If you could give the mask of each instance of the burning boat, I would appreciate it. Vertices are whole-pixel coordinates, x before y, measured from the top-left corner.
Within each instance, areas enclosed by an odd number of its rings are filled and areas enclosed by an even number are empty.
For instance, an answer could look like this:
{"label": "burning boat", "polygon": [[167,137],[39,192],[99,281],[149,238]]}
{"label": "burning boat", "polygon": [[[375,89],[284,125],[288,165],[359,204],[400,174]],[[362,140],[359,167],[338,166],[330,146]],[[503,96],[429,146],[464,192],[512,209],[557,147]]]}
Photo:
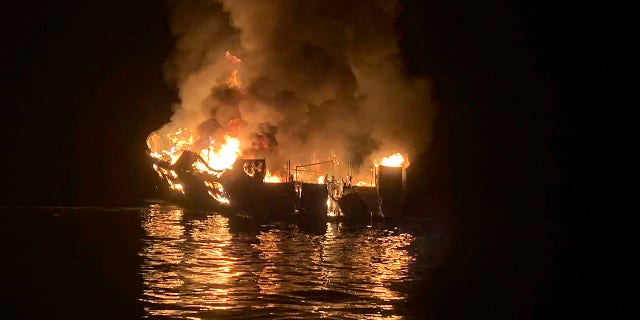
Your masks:
{"label": "burning boat", "polygon": [[[171,121],[147,137],[148,154],[159,177],[166,182],[175,200],[187,206],[205,207],[242,213],[254,217],[281,220],[296,218],[341,218],[359,220],[398,215],[404,192],[404,170],[409,164],[405,155],[398,153],[383,159],[354,177],[349,163],[346,169],[332,149],[350,158],[354,158],[353,141],[369,140],[369,132],[353,135],[354,121],[343,113],[354,108],[344,108],[335,103],[335,112],[320,113],[318,101],[301,98],[287,86],[282,87],[264,77],[253,79],[249,88],[242,85],[240,70],[242,60],[227,51],[218,68],[189,79],[188,84],[181,89],[182,107],[176,111]],[[291,167],[291,159],[286,162],[286,168],[281,167],[291,156],[297,162],[311,162]],[[325,162],[317,158],[316,154],[330,154]],[[347,105],[359,100],[352,96],[344,101]],[[321,121],[310,121],[312,116]]]}
{"label": "burning boat", "polygon": [[332,174],[330,179],[328,173],[322,174],[310,167],[330,164],[333,172],[335,165],[334,160],[295,166],[293,169],[288,161],[285,178],[270,173],[267,168],[265,159],[242,158],[237,157],[223,167],[218,164],[224,157],[218,154],[211,157],[211,151],[197,153],[187,150],[182,150],[177,157],[167,151],[165,155],[149,152],[153,162],[153,167],[159,176],[176,195],[175,199],[186,206],[209,208],[222,211],[243,213],[252,217],[283,221],[301,219],[308,221],[323,221],[329,218],[342,218],[352,221],[361,221],[398,215],[404,192],[405,168],[408,163],[402,155],[397,154],[394,161],[383,160],[380,165],[376,163],[372,169],[372,182],[368,183],[361,181],[354,183],[352,175],[339,180]]}
{"label": "burning boat", "polygon": [[234,163],[235,165],[222,170],[211,168],[200,155],[190,151],[183,151],[174,163],[161,160],[154,159],[153,168],[175,193],[174,199],[186,206],[247,213],[253,215],[260,212],[266,215],[277,216],[279,212],[293,211],[295,192],[293,182],[264,183],[266,168],[264,159],[237,159]]}

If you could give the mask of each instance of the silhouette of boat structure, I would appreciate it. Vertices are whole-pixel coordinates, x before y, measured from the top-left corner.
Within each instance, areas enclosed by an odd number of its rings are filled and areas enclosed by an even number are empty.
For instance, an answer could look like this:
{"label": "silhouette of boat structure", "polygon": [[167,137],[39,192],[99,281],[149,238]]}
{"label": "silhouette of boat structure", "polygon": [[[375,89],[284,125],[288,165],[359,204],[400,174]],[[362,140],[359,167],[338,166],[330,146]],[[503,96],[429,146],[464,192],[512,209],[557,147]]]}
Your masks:
{"label": "silhouette of boat structure", "polygon": [[400,167],[392,167],[378,166],[375,176],[376,180],[375,186],[356,186],[351,184],[351,177],[339,180],[325,175],[324,183],[297,181],[298,174],[306,167],[327,163],[331,161],[296,166],[294,170],[288,164],[286,181],[280,182],[263,182],[267,171],[265,159],[237,159],[231,169],[215,170],[207,166],[205,162],[198,154],[185,150],[174,164],[153,158],[153,167],[162,179],[166,180],[174,195],[173,200],[185,206],[215,209],[224,212],[238,213],[266,220],[288,221],[293,220],[306,223],[315,223],[329,219],[344,219],[352,221],[366,221],[399,215],[404,193],[404,169]]}

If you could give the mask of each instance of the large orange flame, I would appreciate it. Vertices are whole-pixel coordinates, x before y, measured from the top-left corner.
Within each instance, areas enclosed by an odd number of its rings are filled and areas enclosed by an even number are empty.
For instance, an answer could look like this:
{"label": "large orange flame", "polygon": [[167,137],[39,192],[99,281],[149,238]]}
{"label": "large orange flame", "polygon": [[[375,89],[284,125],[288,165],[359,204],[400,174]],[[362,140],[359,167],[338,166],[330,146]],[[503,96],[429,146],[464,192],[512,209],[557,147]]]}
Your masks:
{"label": "large orange flame", "polygon": [[170,146],[163,149],[157,141],[163,139],[155,132],[146,140],[150,151],[149,155],[154,158],[174,164],[185,150],[191,151],[199,154],[201,158],[205,160],[205,163],[197,162],[194,167],[201,171],[208,171],[208,167],[215,170],[223,170],[231,168],[237,158],[241,155],[240,142],[236,137],[224,136],[224,142],[220,143],[211,138],[209,147],[198,150],[193,144],[194,139],[189,129],[185,128],[179,128],[176,132],[167,134],[167,138],[171,142]]}
{"label": "large orange flame", "polygon": [[267,169],[265,176],[263,180],[266,183],[275,183],[284,182],[285,180],[283,177],[273,174],[268,170]]}
{"label": "large orange flame", "polygon": [[241,155],[240,142],[238,139],[228,136],[224,136],[225,143],[219,146],[216,151],[215,146],[210,146],[210,148],[201,150],[199,154],[207,163],[209,167],[215,170],[224,170],[232,167],[236,160]]}
{"label": "large orange flame", "polygon": [[[400,152],[394,154],[387,157],[382,157],[384,158],[380,161],[380,165],[384,166],[393,167],[408,167],[410,164],[407,157],[403,156]],[[375,165],[378,165],[377,161]]]}

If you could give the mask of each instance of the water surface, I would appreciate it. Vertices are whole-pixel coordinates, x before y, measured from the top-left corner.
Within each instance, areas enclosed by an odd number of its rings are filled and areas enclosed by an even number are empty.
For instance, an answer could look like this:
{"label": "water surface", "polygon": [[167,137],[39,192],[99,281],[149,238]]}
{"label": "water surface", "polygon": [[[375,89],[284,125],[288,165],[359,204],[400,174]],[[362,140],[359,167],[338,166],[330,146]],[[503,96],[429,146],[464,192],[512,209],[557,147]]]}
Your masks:
{"label": "water surface", "polygon": [[[418,315],[403,306],[413,288],[423,280],[428,263],[425,252],[426,236],[419,225],[346,225],[334,220],[312,231],[300,229],[297,225],[257,225],[245,218],[225,216],[212,212],[193,211],[167,205],[152,204],[144,207],[112,208],[47,207],[39,208],[1,208],[8,222],[4,224],[3,248],[12,258],[12,262],[4,264],[2,272],[11,276],[3,282],[13,298],[5,298],[11,307],[4,311],[6,316],[80,315],[91,311],[91,317],[212,319],[287,318],[392,319]],[[35,303],[47,309],[28,308]]]}

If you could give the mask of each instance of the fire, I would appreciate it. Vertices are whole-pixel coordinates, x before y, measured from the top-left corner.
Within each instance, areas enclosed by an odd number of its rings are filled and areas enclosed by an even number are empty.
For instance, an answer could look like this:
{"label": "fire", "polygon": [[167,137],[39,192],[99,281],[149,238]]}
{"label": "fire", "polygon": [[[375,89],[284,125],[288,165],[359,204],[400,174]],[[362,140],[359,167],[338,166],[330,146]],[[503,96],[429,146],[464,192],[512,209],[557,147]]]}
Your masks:
{"label": "fire", "polygon": [[266,183],[275,183],[284,182],[284,179],[281,177],[277,175],[272,174],[268,169],[263,180]]}
{"label": "fire", "polygon": [[232,54],[231,54],[229,50],[228,49],[225,53],[225,57],[233,64],[239,64],[243,61],[241,59],[237,57]]}
{"label": "fire", "polygon": [[[410,164],[407,158],[400,153],[399,152],[394,154],[387,157],[383,157],[383,158],[380,163],[380,165],[384,166],[393,167],[408,167]],[[375,165],[378,165],[377,161]]]}
{"label": "fire", "polygon": [[[228,205],[230,201],[221,184],[210,181],[210,178],[219,178],[227,169],[231,169],[238,158],[242,155],[241,142],[235,135],[237,134],[238,119],[232,119],[225,129],[226,135],[222,136],[199,137],[194,129],[198,122],[186,123],[184,127],[180,127],[165,131],[160,130],[152,133],[147,139],[148,152],[149,156],[157,160],[153,167],[160,177],[166,180],[170,188],[178,192],[185,193],[185,187],[174,167],[186,150],[197,155],[187,154],[190,158],[195,156],[190,168],[179,168],[202,176],[209,195],[219,203]],[[241,85],[238,73],[239,66],[243,61],[228,51],[224,54],[228,62],[233,66],[226,83],[229,88],[239,89]],[[270,181],[283,181],[278,176],[271,176],[266,178]]]}
{"label": "fire", "polygon": [[[227,80],[227,85],[232,88],[240,88],[241,84],[238,78],[238,71],[237,66],[232,72],[228,79]],[[228,51],[226,51],[225,55],[228,61],[229,61],[234,65],[238,65],[243,61],[237,57],[233,55]]]}
{"label": "fire", "polygon": [[374,186],[369,182],[368,182],[361,180],[362,181],[358,181],[353,184],[356,186],[365,186],[369,187],[370,186]]}
{"label": "fire", "polygon": [[[258,145],[260,151],[269,151],[269,142],[266,138],[255,141],[240,141],[238,133],[243,125],[243,121],[238,118],[229,120],[213,133],[202,133],[199,126],[202,119],[189,119],[190,123],[184,123],[179,127],[165,127],[153,133],[147,138],[148,155],[156,160],[153,167],[160,177],[166,180],[171,189],[184,194],[193,188],[189,182],[179,175],[195,175],[204,180],[209,195],[219,203],[229,205],[230,199],[220,183],[211,181],[222,177],[226,170],[232,169],[235,163],[241,156],[250,158]],[[294,181],[323,184],[332,184],[346,180],[336,179],[334,168],[340,176],[345,173],[345,167],[340,168],[341,163],[337,153],[330,151],[330,161],[320,161],[314,152],[312,164],[308,165],[296,166]],[[351,180],[351,163],[348,164],[348,184],[358,186],[375,186],[376,167],[380,165],[394,167],[409,167],[409,161],[407,156],[398,152],[375,162],[371,167],[369,178],[365,172],[359,179]],[[226,59],[231,66],[226,82],[222,85],[235,92],[243,92],[238,71],[242,60],[227,51],[225,55]],[[263,183],[276,183],[289,181],[289,173],[275,174],[266,169]],[[326,166],[314,171],[305,167],[331,163],[331,176],[318,174],[328,172]],[[191,167],[185,168],[184,163],[188,163]],[[184,153],[185,157],[176,164]],[[261,167],[260,174],[265,168]],[[246,174],[250,173],[245,169]]]}
{"label": "fire", "polygon": [[[230,169],[241,154],[240,141],[236,138],[225,136],[223,143],[218,143],[214,139],[210,139],[209,147],[200,150],[198,153],[198,159],[192,163],[192,169],[202,174],[219,177],[226,169]],[[153,148],[159,148],[162,144],[157,142],[163,138],[157,133],[151,134],[147,141],[150,156],[165,163],[174,165],[184,151],[191,151],[195,153],[197,148],[193,144],[194,139],[189,129],[185,128],[180,128],[173,133],[167,134],[166,139],[170,142],[170,146],[159,150]],[[166,180],[170,188],[175,191],[185,194],[185,190],[183,185],[177,172],[154,163],[153,167],[160,177]],[[222,187],[222,185],[216,182],[205,181],[205,185],[208,190],[208,194],[218,202],[224,205],[229,205],[230,201]]]}
{"label": "fire", "polygon": [[150,150],[149,155],[154,158],[160,160],[173,164],[176,162],[185,150],[196,152],[206,163],[199,162],[195,164],[197,170],[207,172],[211,169],[218,170],[230,169],[237,159],[241,155],[240,142],[236,137],[224,136],[224,144],[217,143],[214,139],[210,139],[210,143],[208,147],[197,151],[193,144],[194,139],[189,130],[185,128],[179,128],[175,133],[166,134],[172,145],[166,149],[158,150],[154,150],[157,146],[155,141],[161,139],[158,133],[151,134],[147,140],[148,145]]}
{"label": "fire", "polygon": [[210,146],[210,148],[201,150],[199,154],[207,163],[209,167],[215,170],[223,170],[231,168],[237,159],[241,155],[240,142],[238,139],[228,136],[224,136],[225,143],[218,147],[217,153],[214,146]]}
{"label": "fire", "polygon": [[223,205],[230,205],[231,202],[227,196],[227,195],[221,183],[216,182],[206,181],[204,183],[208,190],[209,191],[207,191],[210,197],[211,197],[219,203]]}
{"label": "fire", "polygon": [[[202,143],[198,142],[196,147],[196,141],[201,139],[194,135],[192,128],[195,123],[191,123],[186,127],[180,127],[166,134],[161,134],[158,132],[153,132],[147,139],[147,144],[149,148],[149,156],[173,165],[180,157],[184,151],[190,151],[196,153],[203,159],[204,163],[200,161],[194,164],[194,169],[201,172],[208,173],[212,173],[211,170],[221,171],[232,168],[232,166],[241,154],[240,142],[236,137],[232,137],[230,134],[235,131],[233,127],[238,121],[231,120],[230,125],[225,132],[229,133],[217,141],[213,137],[209,137],[209,144],[203,148]],[[227,51],[225,54],[226,58],[233,67],[233,69],[227,80],[227,85],[231,88],[240,88],[240,83],[238,77],[238,66],[242,63],[241,59]]]}
{"label": "fire", "polygon": [[[174,164],[182,153],[183,150],[187,150],[193,143],[193,138],[189,129],[187,128],[179,128],[174,132],[170,133],[163,137],[154,131],[147,139],[147,144],[149,148],[149,156],[164,161]],[[163,149],[157,147],[163,144],[163,140],[171,143],[170,147]]]}
{"label": "fire", "polygon": [[153,163],[153,167],[160,177],[161,178],[165,179],[169,185],[169,187],[173,190],[180,192],[184,194],[184,188],[180,182],[179,182],[177,173],[173,170],[168,170],[159,166]]}

